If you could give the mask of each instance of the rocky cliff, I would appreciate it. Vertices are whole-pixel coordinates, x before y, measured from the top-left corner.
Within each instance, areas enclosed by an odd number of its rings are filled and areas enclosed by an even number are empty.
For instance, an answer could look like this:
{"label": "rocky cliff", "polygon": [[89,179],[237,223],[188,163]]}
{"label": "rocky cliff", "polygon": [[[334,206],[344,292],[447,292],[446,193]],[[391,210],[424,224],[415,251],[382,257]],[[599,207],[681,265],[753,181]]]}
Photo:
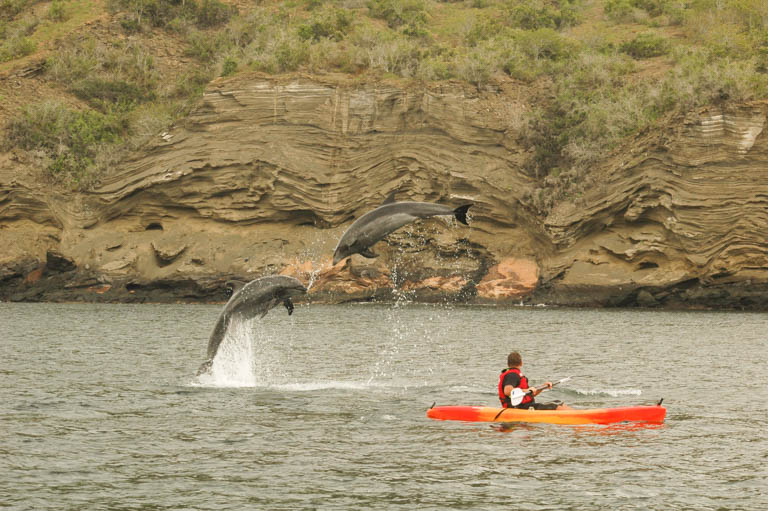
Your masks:
{"label": "rocky cliff", "polygon": [[[766,103],[713,107],[668,120],[663,129],[639,136],[594,173],[600,178],[576,201],[563,200],[545,214],[533,207],[531,197],[548,191],[524,170],[532,154],[521,145],[518,118],[527,106],[502,86],[481,91],[456,84],[430,88],[298,78],[279,80],[254,75],[214,82],[193,114],[112,173],[93,192],[75,196],[53,192],[32,176],[18,172],[20,155],[0,155],[0,298],[7,300],[92,300],[115,301],[224,300],[224,281],[276,273],[293,274],[312,284],[309,300],[330,301],[388,299],[397,294],[424,301],[442,300],[583,305],[767,308],[768,304],[767,183]],[[381,257],[370,260],[356,255],[334,267],[330,261],[336,242],[353,219],[376,207],[394,190],[398,200],[417,200],[456,205],[472,202],[470,228],[441,218],[417,222],[400,230],[375,247]]]}

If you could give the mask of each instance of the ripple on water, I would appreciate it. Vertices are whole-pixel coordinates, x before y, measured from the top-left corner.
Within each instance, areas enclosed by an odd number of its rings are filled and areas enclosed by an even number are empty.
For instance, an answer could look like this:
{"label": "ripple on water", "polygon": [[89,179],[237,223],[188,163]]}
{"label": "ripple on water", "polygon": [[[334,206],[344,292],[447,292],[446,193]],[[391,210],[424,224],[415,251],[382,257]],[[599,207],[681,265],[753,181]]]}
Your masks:
{"label": "ripple on water", "polygon": [[[237,327],[229,335],[209,380],[195,377],[220,306],[148,305],[0,304],[0,322],[6,329],[0,351],[5,364],[0,373],[0,400],[2,406],[0,500],[11,509],[314,509],[497,509],[512,502],[523,509],[768,509],[765,491],[767,396],[763,375],[768,358],[763,337],[768,321],[762,314],[571,310],[515,307],[416,306],[401,302],[394,306],[302,306],[291,316],[273,313]],[[663,395],[669,413],[665,424],[620,424],[608,426],[498,425],[432,421],[424,416],[431,403],[496,405],[496,382],[507,353],[513,349],[523,352],[526,373],[534,383],[574,374],[571,381],[541,396],[540,400],[561,399],[576,407],[622,406],[654,402]],[[746,382],[743,391],[721,398],[711,392],[717,382]]]}

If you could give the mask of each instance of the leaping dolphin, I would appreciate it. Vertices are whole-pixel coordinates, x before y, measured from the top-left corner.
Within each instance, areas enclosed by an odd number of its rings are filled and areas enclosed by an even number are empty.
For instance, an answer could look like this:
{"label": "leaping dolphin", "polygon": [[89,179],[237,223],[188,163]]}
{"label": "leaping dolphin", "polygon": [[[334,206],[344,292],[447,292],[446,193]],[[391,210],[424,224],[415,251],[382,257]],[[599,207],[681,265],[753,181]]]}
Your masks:
{"label": "leaping dolphin", "polygon": [[444,215],[452,215],[460,222],[468,226],[467,211],[473,204],[466,204],[455,208],[439,204],[420,202],[396,202],[392,193],[382,205],[359,218],[348,228],[342,236],[334,252],[333,261],[334,266],[343,259],[356,253],[368,258],[374,258],[378,256],[370,250],[371,246],[399,228],[415,220]]}
{"label": "leaping dolphin", "polygon": [[268,276],[253,280],[244,285],[238,281],[229,281],[225,284],[233,289],[233,293],[218,318],[208,344],[206,361],[199,368],[198,375],[208,371],[211,367],[220,345],[233,318],[242,319],[250,319],[260,313],[262,318],[270,310],[282,302],[290,315],[295,309],[290,297],[304,294],[308,291],[303,284],[295,278],[287,276]]}

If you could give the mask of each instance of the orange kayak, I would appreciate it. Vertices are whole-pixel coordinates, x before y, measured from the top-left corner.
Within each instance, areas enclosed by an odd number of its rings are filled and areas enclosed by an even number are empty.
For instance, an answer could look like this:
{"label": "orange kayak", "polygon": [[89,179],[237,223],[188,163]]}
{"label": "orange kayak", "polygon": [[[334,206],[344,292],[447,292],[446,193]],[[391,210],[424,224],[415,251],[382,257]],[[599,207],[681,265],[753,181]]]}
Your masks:
{"label": "orange kayak", "polygon": [[509,408],[508,409],[478,406],[439,406],[430,408],[427,412],[427,417],[438,420],[452,420],[474,422],[496,422],[500,423],[517,422],[561,424],[609,424],[632,421],[647,422],[663,422],[666,414],[666,408],[660,405],[640,406],[609,408],[560,410],[541,410]]}

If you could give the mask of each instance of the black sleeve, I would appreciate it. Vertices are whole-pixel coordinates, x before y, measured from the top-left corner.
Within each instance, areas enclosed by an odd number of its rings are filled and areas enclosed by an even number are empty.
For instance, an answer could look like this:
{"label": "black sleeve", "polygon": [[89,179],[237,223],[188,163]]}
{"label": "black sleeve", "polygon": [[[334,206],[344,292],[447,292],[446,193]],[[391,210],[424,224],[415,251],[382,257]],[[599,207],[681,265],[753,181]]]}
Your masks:
{"label": "black sleeve", "polygon": [[511,385],[514,387],[519,387],[521,380],[520,376],[513,372],[511,372],[504,377],[502,385],[502,391],[507,385]]}

